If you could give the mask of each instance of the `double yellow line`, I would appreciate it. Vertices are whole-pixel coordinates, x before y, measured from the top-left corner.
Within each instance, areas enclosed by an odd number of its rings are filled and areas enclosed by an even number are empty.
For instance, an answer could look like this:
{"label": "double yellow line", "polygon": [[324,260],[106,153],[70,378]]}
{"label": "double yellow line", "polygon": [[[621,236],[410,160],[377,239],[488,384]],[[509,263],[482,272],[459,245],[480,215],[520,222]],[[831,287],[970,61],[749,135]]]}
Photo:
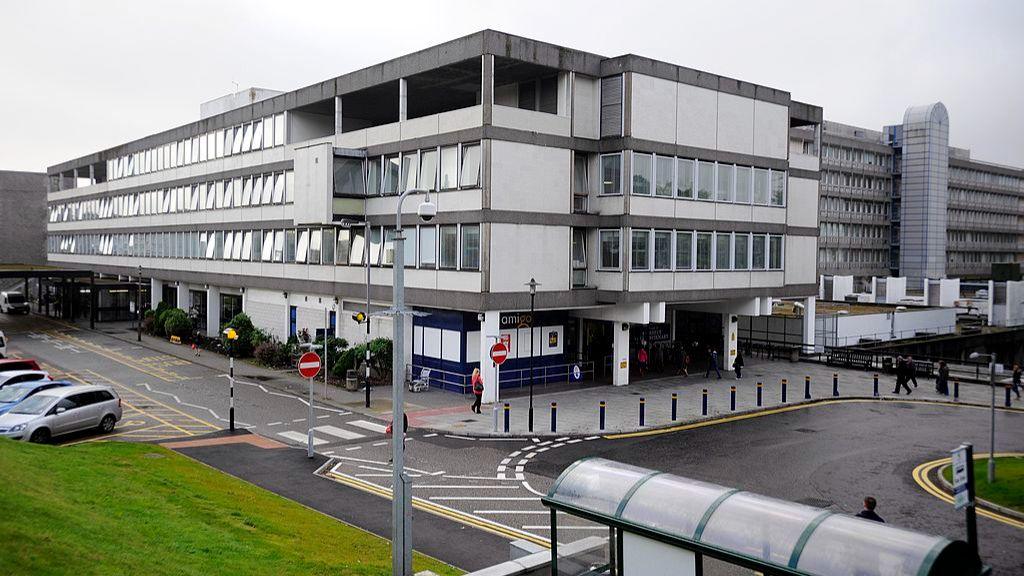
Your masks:
{"label": "double yellow line", "polygon": [[[419,497],[412,497],[412,506],[418,509],[510,539],[522,539],[546,548],[550,548],[550,541],[530,533],[519,530],[444,506],[439,505]],[[393,496],[392,490],[340,473],[331,471],[326,473],[331,479],[354,488],[391,500]]]}
{"label": "double yellow line", "polygon": [[[935,470],[951,463],[951,458],[942,458],[918,465],[913,471],[912,475],[916,483],[928,493],[949,504],[954,504],[954,498],[934,483],[930,477]],[[1020,529],[1024,529],[1024,522],[1017,519],[978,506],[975,510],[977,514]],[[1024,454],[1018,453],[996,453],[995,457],[1022,457]],[[986,459],[987,455],[982,454],[973,456],[975,460]]]}
{"label": "double yellow line", "polygon": [[91,352],[138,371],[167,382],[179,382],[188,379],[174,372],[160,369],[163,374],[159,373],[139,364],[125,355],[103,349],[102,347],[77,337],[67,335],[57,331],[49,331],[50,336],[82,347]]}

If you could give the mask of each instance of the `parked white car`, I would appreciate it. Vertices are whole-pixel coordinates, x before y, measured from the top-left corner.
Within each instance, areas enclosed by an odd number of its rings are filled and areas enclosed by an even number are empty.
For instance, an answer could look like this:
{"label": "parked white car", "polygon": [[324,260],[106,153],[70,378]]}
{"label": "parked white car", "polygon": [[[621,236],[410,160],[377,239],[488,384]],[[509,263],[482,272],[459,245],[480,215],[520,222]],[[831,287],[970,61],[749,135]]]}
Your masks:
{"label": "parked white car", "polygon": [[28,314],[30,311],[30,307],[23,294],[19,292],[0,292],[0,312],[8,314]]}
{"label": "parked white car", "polygon": [[47,380],[52,380],[48,372],[36,370],[15,370],[0,372],[0,388],[10,385],[25,382]]}
{"label": "parked white car", "polygon": [[113,389],[105,386],[85,385],[54,388],[39,392],[29,397],[0,417],[0,436],[40,443],[48,442],[51,438],[84,430],[95,429],[101,433],[111,433],[122,416],[121,400]]}

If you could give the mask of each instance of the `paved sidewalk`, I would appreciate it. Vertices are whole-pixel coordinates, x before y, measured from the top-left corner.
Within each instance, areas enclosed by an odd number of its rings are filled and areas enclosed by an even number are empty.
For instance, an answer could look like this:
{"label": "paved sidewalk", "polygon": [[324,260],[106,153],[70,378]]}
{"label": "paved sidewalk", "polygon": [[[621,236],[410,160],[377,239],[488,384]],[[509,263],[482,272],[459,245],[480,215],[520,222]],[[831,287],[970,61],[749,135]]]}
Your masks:
{"label": "paved sidewalk", "polygon": [[[873,377],[872,373],[807,362],[748,360],[742,379],[737,380],[732,372],[722,372],[722,379],[702,374],[646,380],[623,387],[600,386],[552,392],[550,386],[534,398],[534,435],[584,435],[626,432],[690,423],[703,419],[759,410],[756,400],[756,383],[763,382],[761,410],[783,406],[781,380],[788,379],[786,405],[833,399],[833,374],[838,374],[839,398],[873,398]],[[468,401],[457,407],[412,414],[412,424],[471,436],[495,434],[493,405],[485,405],[482,415],[471,414]],[[528,431],[529,396],[518,395],[501,401],[510,405],[510,433],[518,436]],[[918,377],[918,385],[908,397],[905,393],[897,397],[918,401],[953,401],[951,384],[951,396],[941,396],[936,392],[934,378]],[[992,398],[988,385],[961,383],[959,389],[959,403],[988,406]],[[880,398],[893,400],[894,376],[880,373],[878,388]],[[557,403],[556,433],[550,431],[551,402]],[[678,395],[676,421],[671,420],[671,397],[674,392]],[[603,431],[599,424],[599,404],[606,402],[605,425]],[[1000,386],[996,391],[996,406],[1003,407],[1004,391]],[[805,400],[805,376],[811,376],[810,400]],[[644,426],[639,425],[640,400],[644,398]],[[504,433],[503,413],[498,410],[498,433]],[[706,416],[703,411],[702,398],[704,389],[708,391]],[[731,386],[736,386],[735,410],[731,405]],[[1014,410],[1024,406],[1014,398]]]}
{"label": "paved sidewalk", "polygon": [[[567,388],[556,385],[535,388],[534,436],[583,435],[630,432],[693,422],[707,418],[782,406],[781,379],[788,379],[786,405],[804,403],[804,376],[811,376],[811,402],[832,398],[832,374],[838,374],[840,398],[873,398],[872,373],[809,362],[772,361],[748,358],[742,380],[736,380],[732,372],[723,371],[721,380],[698,373],[685,378],[680,376],[645,380],[621,387],[606,385]],[[495,428],[494,405],[485,405],[481,416],[470,412],[471,397],[431,388],[427,393],[406,393],[406,408],[412,428],[426,428],[444,433],[471,436],[504,435],[502,403],[510,404],[510,435],[529,433],[527,419],[529,399],[524,390],[502,391],[515,397],[504,398],[498,405],[498,424]],[[326,393],[322,382],[315,387],[315,402],[387,420],[391,413],[391,386],[378,387],[371,390],[371,407],[365,408],[365,392],[349,392],[332,383]],[[235,360],[235,377],[286,391],[304,390],[307,382],[293,370],[275,370],[259,366],[249,360]],[[228,358],[211,352],[203,352],[200,358],[195,358],[188,346],[172,344],[164,339],[143,335],[142,346],[226,373],[228,369]],[[986,384],[961,383],[959,402],[987,406],[990,402],[990,389]],[[948,398],[936,393],[934,378],[918,377],[919,386],[908,398],[913,400],[953,401],[952,392]],[[128,324],[102,324],[96,331],[135,345],[137,336]],[[879,373],[880,398],[893,399],[894,375]],[[551,402],[557,403],[556,432],[550,430]],[[671,396],[674,392],[678,395],[676,421],[671,418]],[[603,430],[599,424],[599,404],[606,401],[605,424]],[[756,384],[762,382],[762,406],[756,405]],[[996,406],[1003,406],[1004,390],[999,386],[996,391]],[[645,400],[644,426],[639,423],[640,398]],[[735,411],[730,406],[730,386],[736,386]],[[708,390],[707,415],[702,411],[702,392]],[[1014,410],[1024,407],[1014,396]]]}

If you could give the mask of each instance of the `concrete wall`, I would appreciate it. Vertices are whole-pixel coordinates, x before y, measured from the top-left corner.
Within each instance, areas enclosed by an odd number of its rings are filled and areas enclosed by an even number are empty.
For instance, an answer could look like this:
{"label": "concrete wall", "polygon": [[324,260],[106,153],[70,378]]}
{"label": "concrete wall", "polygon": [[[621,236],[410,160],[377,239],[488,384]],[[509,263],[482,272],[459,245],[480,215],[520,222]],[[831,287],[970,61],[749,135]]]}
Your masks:
{"label": "concrete wall", "polygon": [[27,264],[42,264],[46,262],[46,177],[45,173],[5,171],[0,171],[0,264],[18,263]]}
{"label": "concrete wall", "polygon": [[570,182],[572,155],[570,150],[565,149],[501,141],[492,141],[491,188],[491,208],[495,210],[509,210],[566,214],[571,211]]}

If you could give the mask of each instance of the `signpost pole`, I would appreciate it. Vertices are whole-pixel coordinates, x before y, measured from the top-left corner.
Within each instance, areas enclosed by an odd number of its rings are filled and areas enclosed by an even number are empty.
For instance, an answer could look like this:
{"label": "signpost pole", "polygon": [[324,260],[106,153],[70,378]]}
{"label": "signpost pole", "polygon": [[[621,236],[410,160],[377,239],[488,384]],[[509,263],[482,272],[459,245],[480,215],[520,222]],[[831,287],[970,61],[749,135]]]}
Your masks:
{"label": "signpost pole", "polygon": [[308,381],[309,383],[309,395],[308,404],[309,404],[307,429],[307,458],[314,458],[314,449],[313,422],[314,418],[313,397],[314,378],[310,377]]}
{"label": "signpost pole", "polygon": [[952,452],[951,460],[954,503],[956,509],[965,508],[967,536],[967,542],[976,555],[978,552],[975,500],[975,485],[973,460],[973,446],[969,443],[964,443]]}

